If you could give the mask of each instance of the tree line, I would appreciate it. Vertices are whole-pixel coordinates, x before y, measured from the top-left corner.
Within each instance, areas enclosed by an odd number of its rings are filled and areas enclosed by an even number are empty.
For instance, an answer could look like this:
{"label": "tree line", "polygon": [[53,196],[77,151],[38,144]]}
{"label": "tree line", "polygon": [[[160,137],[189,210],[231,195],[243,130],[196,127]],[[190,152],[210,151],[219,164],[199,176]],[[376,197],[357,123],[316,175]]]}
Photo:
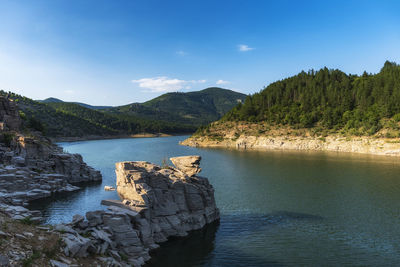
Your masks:
{"label": "tree line", "polygon": [[371,74],[365,72],[361,75],[349,75],[339,70],[324,68],[318,71],[311,70],[307,72],[302,72],[295,76],[278,81],[271,84],[258,93],[248,96],[243,104],[239,104],[223,117],[221,121],[235,121],[266,122],[272,125],[289,125],[295,128],[304,128],[321,127],[338,131],[345,131],[360,135],[365,134],[372,135],[389,124],[395,128],[400,120],[400,66],[393,62],[386,61],[379,73]]}

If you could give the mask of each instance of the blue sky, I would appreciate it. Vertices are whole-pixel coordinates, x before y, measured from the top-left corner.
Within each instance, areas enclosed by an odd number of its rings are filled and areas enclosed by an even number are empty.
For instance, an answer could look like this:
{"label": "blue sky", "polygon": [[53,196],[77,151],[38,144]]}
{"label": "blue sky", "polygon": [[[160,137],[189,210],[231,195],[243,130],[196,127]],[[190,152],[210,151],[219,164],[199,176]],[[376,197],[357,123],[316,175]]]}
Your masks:
{"label": "blue sky", "polygon": [[70,1],[64,0],[6,1],[0,0],[0,89],[13,91],[35,99],[42,99],[52,96],[68,101],[79,101],[97,105],[118,105],[148,100],[168,91],[191,91],[213,86],[228,88],[248,94],[256,92],[272,82],[295,74],[302,70],[317,69],[323,67],[338,68],[348,73],[378,72],[386,59],[400,63],[400,1],[236,1],[232,0],[226,1],[155,1],[151,0],[123,1]]}

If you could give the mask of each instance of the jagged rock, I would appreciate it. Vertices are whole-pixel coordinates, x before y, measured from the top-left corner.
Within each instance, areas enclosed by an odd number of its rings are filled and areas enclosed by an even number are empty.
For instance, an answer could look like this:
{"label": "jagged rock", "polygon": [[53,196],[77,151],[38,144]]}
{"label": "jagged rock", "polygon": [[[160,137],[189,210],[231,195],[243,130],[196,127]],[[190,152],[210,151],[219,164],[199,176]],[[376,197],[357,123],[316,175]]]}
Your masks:
{"label": "jagged rock", "polygon": [[77,234],[77,231],[76,231],[70,226],[62,224],[58,224],[54,226],[54,230],[55,230],[62,233],[66,233]]}
{"label": "jagged rock", "polygon": [[72,224],[75,225],[77,225],[78,224],[84,220],[84,217],[81,215],[76,214],[78,215],[74,215],[72,220]]}
{"label": "jagged rock", "polygon": [[[186,235],[188,231],[198,229],[215,220],[219,219],[219,212],[215,204],[214,195],[214,191],[207,178],[199,177],[189,177],[174,169],[164,169],[159,166],[146,162],[121,162],[116,164],[117,184],[117,189],[118,193],[122,199],[130,201],[133,205],[144,207],[146,219],[150,222],[154,241],[159,242],[165,241],[170,236],[181,236]],[[174,162],[179,162],[186,166],[192,165],[197,171],[200,169],[197,164],[201,161],[199,156],[192,156],[188,158],[180,157]],[[143,237],[149,238],[144,227]]]}
{"label": "jagged rock", "polygon": [[91,240],[89,238],[85,238],[79,235],[74,235],[69,233],[64,236],[63,240],[66,246],[65,245],[64,251],[67,256],[74,257],[84,257],[88,254],[87,250],[91,244]]}
{"label": "jagged rock", "polygon": [[191,177],[201,172],[201,168],[199,167],[201,159],[201,157],[199,156],[182,156],[180,157],[174,157],[170,158],[170,159],[177,169],[181,170],[183,172],[190,177]]}
{"label": "jagged rock", "polygon": [[86,217],[88,221],[90,226],[93,227],[103,223],[102,214],[104,212],[100,211],[91,211],[86,213]]}

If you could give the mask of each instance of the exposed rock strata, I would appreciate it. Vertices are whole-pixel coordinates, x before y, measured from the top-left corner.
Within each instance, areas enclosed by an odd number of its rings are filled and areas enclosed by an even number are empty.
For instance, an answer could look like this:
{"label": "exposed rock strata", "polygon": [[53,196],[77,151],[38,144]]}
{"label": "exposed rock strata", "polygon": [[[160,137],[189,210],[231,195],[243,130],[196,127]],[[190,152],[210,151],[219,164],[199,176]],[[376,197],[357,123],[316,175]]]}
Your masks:
{"label": "exposed rock strata", "polygon": [[77,190],[79,188],[70,184],[79,182],[98,181],[102,178],[100,172],[86,165],[79,154],[74,154],[64,153],[62,149],[37,132],[31,132],[29,138],[26,134],[22,134],[23,131],[29,131],[29,129],[23,129],[23,124],[18,111],[16,104],[4,97],[0,97],[0,201],[9,205],[26,205],[29,201],[50,196],[52,193]]}
{"label": "exposed rock strata", "polygon": [[[66,245],[65,252],[67,256],[83,257],[90,253],[108,255],[104,258],[110,266],[124,266],[128,264],[135,266],[141,266],[150,258],[149,251],[157,247],[157,243],[165,241],[172,236],[182,236],[187,235],[189,231],[202,228],[206,223],[210,223],[219,219],[219,212],[214,201],[214,190],[206,178],[194,176],[190,177],[181,171],[171,167],[164,168],[148,162],[121,162],[116,164],[117,182],[117,189],[122,201],[112,200],[105,200],[101,203],[109,206],[107,211],[95,211],[86,213],[86,219],[78,214],[69,225],[60,225],[55,228],[65,233],[63,234]],[[125,260],[120,257],[124,255]]]}
{"label": "exposed rock strata", "polygon": [[194,147],[216,147],[240,149],[255,150],[294,150],[317,151],[323,151],[346,152],[381,155],[400,156],[400,139],[396,138],[383,138],[361,137],[354,137],[350,138],[339,136],[315,137],[285,136],[242,136],[235,138],[228,136],[220,140],[214,140],[210,138],[201,136],[190,137],[179,144]]}
{"label": "exposed rock strata", "polygon": [[181,157],[174,157],[170,158],[171,162],[176,166],[176,168],[180,170],[186,174],[190,177],[191,177],[201,172],[201,168],[199,167],[201,158],[200,156],[183,156]]}

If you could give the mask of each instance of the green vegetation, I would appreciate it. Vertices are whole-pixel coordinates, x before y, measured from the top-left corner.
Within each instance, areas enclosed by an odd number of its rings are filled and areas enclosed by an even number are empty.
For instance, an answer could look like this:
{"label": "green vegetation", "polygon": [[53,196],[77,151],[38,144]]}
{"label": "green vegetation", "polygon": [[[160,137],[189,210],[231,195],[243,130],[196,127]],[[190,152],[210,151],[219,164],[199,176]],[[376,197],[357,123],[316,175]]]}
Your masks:
{"label": "green vegetation", "polygon": [[20,115],[26,128],[42,132],[49,137],[80,137],[90,135],[107,136],[146,133],[156,134],[161,133],[171,134],[178,133],[190,133],[195,131],[198,126],[209,123],[220,118],[240,101],[244,101],[246,95],[220,88],[209,88],[201,91],[186,93],[168,93],[144,103],[136,103],[120,107],[92,106],[83,103],[67,102],[54,98],[49,98],[41,101],[37,101],[9,92],[0,91],[0,95],[7,96],[17,102],[20,109]]}
{"label": "green vegetation", "polygon": [[387,137],[399,137],[400,105],[400,66],[395,63],[386,61],[384,66],[378,74],[369,74],[365,72],[362,76],[348,75],[338,70],[333,70],[325,68],[317,71],[302,72],[295,76],[272,83],[260,92],[247,97],[244,104],[239,104],[225,115],[221,121],[229,121],[264,122],[274,126],[286,125],[295,129],[304,128],[312,128],[345,134],[358,135],[373,135],[382,129],[392,129],[386,133]]}
{"label": "green vegetation", "polygon": [[79,137],[87,135],[98,135],[102,136],[107,135],[133,134],[146,132],[147,133],[186,133],[195,131],[195,126],[180,124],[172,122],[143,119],[131,115],[123,114],[113,114],[87,108],[77,104],[61,102],[51,102],[47,104],[43,103],[9,92],[0,91],[0,95],[7,96],[17,102],[24,125],[28,128],[43,132],[46,135],[50,137]]}
{"label": "green vegetation", "polygon": [[71,115],[84,120],[102,129],[109,134],[122,134],[151,133],[186,133],[194,131],[195,127],[188,125],[181,124],[173,122],[145,119],[144,119],[131,115],[122,113],[118,114],[109,113],[87,108],[77,104],[64,102],[62,103],[49,103],[47,105],[55,109],[56,111]]}
{"label": "green vegetation", "polygon": [[144,103],[135,103],[123,106],[103,110],[115,114],[127,114],[149,119],[165,121],[196,126],[204,125],[219,119],[227,112],[233,108],[239,102],[244,101],[246,95],[229,90],[214,87],[205,89],[200,91],[184,93],[167,93]]}

